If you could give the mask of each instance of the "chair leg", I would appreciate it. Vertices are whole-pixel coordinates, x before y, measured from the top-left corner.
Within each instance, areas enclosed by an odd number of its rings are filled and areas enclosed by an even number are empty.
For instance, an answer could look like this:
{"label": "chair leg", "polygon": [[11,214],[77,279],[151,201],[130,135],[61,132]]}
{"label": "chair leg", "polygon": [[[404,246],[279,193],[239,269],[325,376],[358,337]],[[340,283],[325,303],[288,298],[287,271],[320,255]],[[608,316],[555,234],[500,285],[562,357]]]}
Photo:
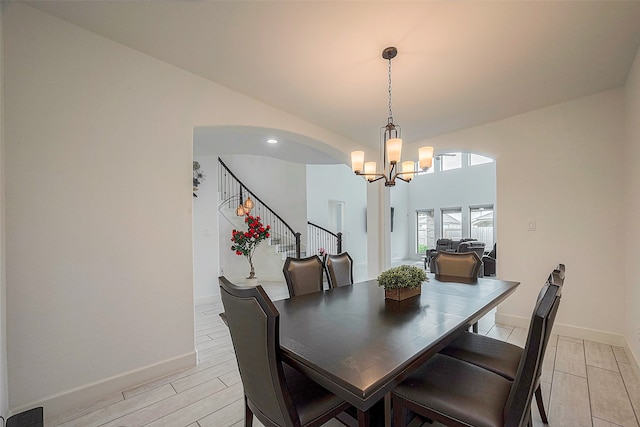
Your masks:
{"label": "chair leg", "polygon": [[245,397],[245,427],[252,427],[253,414],[248,405],[246,395]]}
{"label": "chair leg", "polygon": [[406,415],[406,409],[402,404],[402,399],[396,396],[392,396],[392,406],[393,420],[392,427],[404,427],[404,422]]}
{"label": "chair leg", "polygon": [[547,414],[546,414],[543,403],[543,398],[540,385],[539,384],[535,392],[536,401],[538,406],[539,411],[542,421],[544,424],[548,424]]}

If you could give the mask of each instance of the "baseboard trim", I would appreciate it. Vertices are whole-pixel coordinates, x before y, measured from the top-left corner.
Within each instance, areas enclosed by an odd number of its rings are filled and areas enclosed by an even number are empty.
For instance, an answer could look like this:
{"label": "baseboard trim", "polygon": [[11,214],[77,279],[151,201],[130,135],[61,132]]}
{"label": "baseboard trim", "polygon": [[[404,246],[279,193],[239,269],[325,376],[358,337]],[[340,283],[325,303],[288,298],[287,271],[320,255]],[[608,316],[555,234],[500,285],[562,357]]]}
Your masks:
{"label": "baseboard trim", "polygon": [[43,406],[46,419],[74,409],[88,405],[99,400],[105,396],[122,391],[176,371],[192,367],[197,365],[197,353],[193,351],[183,355],[114,376],[70,390],[46,397],[41,400],[10,409],[10,414],[16,414],[35,407]]}
{"label": "baseboard trim", "polygon": [[[623,335],[592,329],[557,323],[556,321],[553,328],[552,333],[560,335],[583,339],[625,348],[629,349],[626,339]],[[495,322],[518,327],[528,328],[530,323],[530,318],[498,313],[495,314]]]}
{"label": "baseboard trim", "polygon": [[628,343],[628,341],[626,341],[626,345],[625,347],[627,355],[630,360],[630,363],[637,378],[640,378],[640,360],[635,353],[631,350],[631,346]]}

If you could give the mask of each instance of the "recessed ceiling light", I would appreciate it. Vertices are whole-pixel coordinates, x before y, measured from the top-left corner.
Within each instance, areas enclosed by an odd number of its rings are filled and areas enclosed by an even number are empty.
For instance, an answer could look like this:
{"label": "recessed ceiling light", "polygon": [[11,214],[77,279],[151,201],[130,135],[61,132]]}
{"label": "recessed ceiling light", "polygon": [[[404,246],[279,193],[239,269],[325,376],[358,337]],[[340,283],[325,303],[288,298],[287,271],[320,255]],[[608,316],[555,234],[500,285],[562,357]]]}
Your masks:
{"label": "recessed ceiling light", "polygon": [[274,139],[269,139],[268,138],[267,143],[272,144],[277,144],[278,142],[278,140]]}

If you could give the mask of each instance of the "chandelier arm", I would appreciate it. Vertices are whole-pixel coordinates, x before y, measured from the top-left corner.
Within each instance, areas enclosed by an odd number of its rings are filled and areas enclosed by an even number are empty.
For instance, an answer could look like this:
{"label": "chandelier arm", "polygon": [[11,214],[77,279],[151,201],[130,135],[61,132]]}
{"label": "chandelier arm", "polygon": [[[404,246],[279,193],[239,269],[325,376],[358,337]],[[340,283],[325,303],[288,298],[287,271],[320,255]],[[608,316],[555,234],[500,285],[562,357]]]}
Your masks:
{"label": "chandelier arm", "polygon": [[393,181],[398,174],[397,171],[394,176],[394,172],[396,169],[397,163],[391,163],[391,166],[389,170],[389,174],[387,179],[386,180],[390,182]]}
{"label": "chandelier arm", "polygon": [[370,177],[378,177],[376,178],[371,180],[367,180],[370,182],[374,182],[384,178],[385,180],[387,179],[386,175],[381,173],[370,174],[359,172],[354,173],[359,176],[361,176],[365,178]]}

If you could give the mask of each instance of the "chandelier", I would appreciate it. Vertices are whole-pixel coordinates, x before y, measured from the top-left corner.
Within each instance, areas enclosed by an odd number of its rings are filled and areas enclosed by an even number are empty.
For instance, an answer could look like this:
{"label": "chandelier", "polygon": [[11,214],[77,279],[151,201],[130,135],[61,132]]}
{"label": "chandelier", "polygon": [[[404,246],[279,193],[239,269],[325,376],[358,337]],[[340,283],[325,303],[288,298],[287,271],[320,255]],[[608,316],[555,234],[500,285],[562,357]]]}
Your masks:
{"label": "chandelier", "polygon": [[238,207],[236,210],[236,215],[239,216],[249,215],[252,208],[253,209],[254,207],[254,202],[251,200],[250,195],[246,197],[248,198],[243,202],[242,200],[243,198],[243,194],[242,187],[240,187],[240,202]]}
{"label": "chandelier", "polygon": [[[377,166],[375,161],[365,162],[364,151],[355,151],[351,152],[352,169],[356,175],[362,176],[369,182],[374,182],[381,179],[385,179],[385,186],[395,186],[396,178],[409,183],[416,173],[431,167],[433,159],[433,147],[419,147],[419,171],[415,167],[415,161],[405,161],[400,163],[402,147],[401,130],[400,126],[393,123],[392,100],[391,59],[397,56],[397,49],[393,47],[386,47],[382,53],[383,59],[388,60],[388,100],[389,114],[387,124],[381,128],[381,144],[382,172],[377,172]],[[398,168],[401,163],[402,169]]]}

